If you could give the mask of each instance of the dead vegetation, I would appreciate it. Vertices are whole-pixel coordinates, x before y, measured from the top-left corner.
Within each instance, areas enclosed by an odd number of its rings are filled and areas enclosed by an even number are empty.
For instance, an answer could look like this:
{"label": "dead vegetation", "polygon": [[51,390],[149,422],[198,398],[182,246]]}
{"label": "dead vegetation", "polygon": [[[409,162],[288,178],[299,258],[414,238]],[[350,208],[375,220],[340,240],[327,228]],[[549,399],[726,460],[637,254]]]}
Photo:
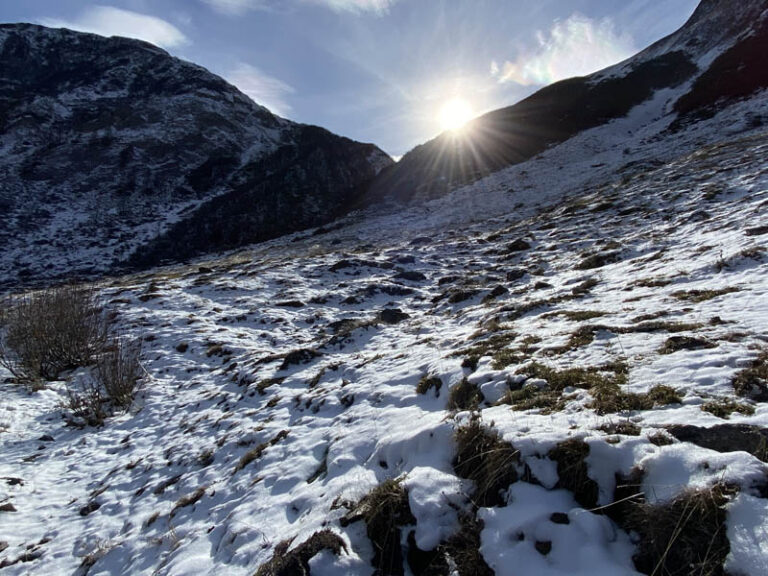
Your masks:
{"label": "dead vegetation", "polygon": [[448,410],[458,411],[471,410],[475,410],[479,407],[480,403],[484,401],[484,397],[478,386],[470,382],[467,378],[463,378],[460,382],[455,385],[450,389],[447,407]]}
{"label": "dead vegetation", "polygon": [[108,336],[108,322],[96,290],[90,287],[65,285],[22,296],[5,303],[0,314],[0,320],[4,333],[0,339],[0,364],[10,372],[18,382],[34,388],[43,385],[44,381],[55,380],[63,371],[92,364],[96,356],[104,349]]}
{"label": "dead vegetation", "polygon": [[293,541],[292,539],[282,541],[275,546],[272,558],[258,569],[254,576],[287,576],[310,575],[309,561],[322,551],[329,551],[338,557],[342,552],[349,553],[346,544],[340,536],[329,529],[325,529],[314,533],[311,537],[291,550],[289,549]]}
{"label": "dead vegetation", "polygon": [[377,574],[384,576],[404,576],[403,553],[401,545],[402,527],[417,523],[410,509],[407,490],[403,484],[403,478],[386,480],[361,499],[354,509],[341,520],[342,527],[359,520],[365,521],[367,534],[373,546],[374,552],[372,562]]}
{"label": "dead vegetation", "polygon": [[455,435],[457,449],[453,464],[454,470],[458,476],[472,481],[476,487],[472,498],[475,505],[482,507],[495,506],[503,506],[507,502],[502,493],[512,484],[517,481],[518,477],[516,466],[519,462],[519,454],[511,444],[503,441],[497,431],[482,425],[479,419],[473,419],[469,424],[457,428]]}
{"label": "dead vegetation", "polygon": [[736,374],[732,380],[732,384],[736,393],[740,396],[754,401],[761,402],[768,401],[768,350],[764,350],[751,365],[743,369]]}

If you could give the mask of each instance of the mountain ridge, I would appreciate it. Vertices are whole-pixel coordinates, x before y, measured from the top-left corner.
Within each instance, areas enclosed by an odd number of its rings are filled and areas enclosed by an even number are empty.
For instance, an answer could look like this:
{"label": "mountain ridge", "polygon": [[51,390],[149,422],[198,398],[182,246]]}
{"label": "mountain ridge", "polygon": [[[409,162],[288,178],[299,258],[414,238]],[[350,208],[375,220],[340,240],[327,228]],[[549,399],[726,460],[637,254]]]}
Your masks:
{"label": "mountain ridge", "polygon": [[[445,133],[411,151],[374,181],[368,191],[366,203],[374,203],[389,200],[404,203],[438,197],[455,187],[475,181],[507,166],[521,162],[584,131],[625,116],[635,106],[650,99],[656,91],[668,88],[685,91],[690,81],[698,78],[708,85],[717,80],[705,74],[713,61],[726,52],[740,51],[736,47],[744,43],[762,45],[767,39],[768,3],[764,0],[749,0],[735,3],[731,0],[703,0],[685,24],[678,30],[624,61],[588,76],[566,79],[545,87],[514,105],[489,112],[469,122],[459,134]],[[748,66],[731,66],[732,74],[740,78],[753,76],[758,80],[740,95],[745,96],[768,86],[756,49],[747,50],[753,57],[737,59]],[[698,109],[715,104],[712,98],[701,101]],[[679,109],[689,117],[695,110]],[[727,90],[717,94],[727,98]],[[750,32],[758,35],[750,40]]]}

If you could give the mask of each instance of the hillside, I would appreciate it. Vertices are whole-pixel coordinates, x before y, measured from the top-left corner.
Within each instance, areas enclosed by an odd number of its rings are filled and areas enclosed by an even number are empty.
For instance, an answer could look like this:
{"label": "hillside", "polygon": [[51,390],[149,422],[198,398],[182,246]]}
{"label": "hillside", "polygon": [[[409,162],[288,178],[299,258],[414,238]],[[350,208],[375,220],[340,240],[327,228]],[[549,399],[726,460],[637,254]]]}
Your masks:
{"label": "hillside", "polygon": [[567,79],[545,87],[517,104],[490,112],[472,121],[458,134],[447,132],[409,152],[394,166],[385,171],[372,183],[367,195],[367,202],[395,201],[405,203],[439,197],[455,187],[470,183],[504,168],[524,161],[587,130],[606,125],[629,114],[637,106],[658,97],[663,99],[657,110],[666,121],[658,130],[678,129],[682,123],[690,122],[767,87],[768,81],[761,58],[768,39],[768,4],[763,0],[703,0],[691,17],[679,30],[626,61],[588,76]]}
{"label": "hillside", "polygon": [[[316,127],[297,124],[276,116],[206,69],[173,57],[157,47],[134,39],[111,38],[26,24],[2,24],[0,30],[0,239],[6,248],[0,262],[0,286],[103,273],[128,262],[145,265],[162,259],[176,261],[189,255],[235,247],[328,222],[359,196],[359,188],[393,161],[374,145],[357,143]],[[188,226],[211,213],[210,204],[221,203],[223,196],[240,204],[242,218],[250,216],[253,224],[237,238],[229,238],[226,219],[207,219],[207,236],[194,248],[163,237],[176,226]],[[292,157],[294,167],[313,175],[312,180],[295,182],[286,173],[277,181],[286,156]],[[297,219],[292,208],[295,195],[305,197],[313,208]],[[286,195],[276,202],[276,186]]]}
{"label": "hillside", "polygon": [[334,230],[291,236],[223,257],[106,282],[100,288],[123,333],[142,340],[145,377],[133,407],[96,427],[67,427],[66,384],[58,381],[34,395],[6,383],[0,421],[2,496],[0,560],[9,574],[34,572],[114,574],[129,566],[132,574],[298,574],[373,574],[448,574],[452,565],[462,574],[650,574],[670,537],[663,527],[680,525],[680,536],[664,565],[671,574],[698,562],[714,574],[757,575],[768,560],[763,543],[766,523],[766,318],[765,212],[768,186],[765,131],[738,125],[736,119],[764,113],[762,97],[700,122],[697,129],[656,143],[669,159],[647,160],[648,150],[604,152],[605,167],[588,169],[566,145],[428,205],[390,214],[364,214],[340,220]]}

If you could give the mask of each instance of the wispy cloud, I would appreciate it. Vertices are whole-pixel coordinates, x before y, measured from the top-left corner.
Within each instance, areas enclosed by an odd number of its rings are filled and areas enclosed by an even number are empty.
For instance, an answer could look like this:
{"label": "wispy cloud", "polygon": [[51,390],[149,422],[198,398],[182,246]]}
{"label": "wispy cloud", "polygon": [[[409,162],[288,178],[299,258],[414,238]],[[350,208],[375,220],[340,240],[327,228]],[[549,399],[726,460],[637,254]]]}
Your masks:
{"label": "wispy cloud", "polygon": [[264,73],[257,68],[248,64],[240,63],[225,76],[227,80],[257,103],[268,108],[272,112],[280,116],[285,116],[292,108],[286,99],[296,91],[291,86],[280,80]]}
{"label": "wispy cloud", "polygon": [[105,36],[121,36],[140,39],[165,48],[171,48],[190,43],[188,38],[177,28],[165,20],[152,16],[108,6],[94,6],[81,13],[79,17],[71,21],[52,18],[43,18],[39,22],[46,26],[94,33]]}
{"label": "wispy cloud", "polygon": [[556,21],[547,35],[539,31],[535,49],[522,51],[513,61],[506,61],[501,64],[495,61],[491,63],[491,74],[501,82],[514,82],[521,85],[545,85],[565,78],[589,74],[630,57],[636,50],[632,37],[627,34],[618,34],[611,19],[597,21],[575,14],[564,21]]}
{"label": "wispy cloud", "polygon": [[268,3],[263,0],[203,0],[204,3],[210,5],[214,10],[227,15],[239,15],[251,10],[264,9],[269,9]]}
{"label": "wispy cloud", "polygon": [[349,12],[358,13],[369,12],[382,15],[388,12],[390,7],[398,0],[303,0],[311,3],[324,5],[338,12]]}
{"label": "wispy cloud", "polygon": [[[299,3],[321,5],[338,12],[359,13],[372,13],[378,15],[384,15],[397,0],[294,0],[294,3]],[[251,10],[271,10],[284,9],[285,0],[201,0],[219,12],[228,15],[240,15]]]}

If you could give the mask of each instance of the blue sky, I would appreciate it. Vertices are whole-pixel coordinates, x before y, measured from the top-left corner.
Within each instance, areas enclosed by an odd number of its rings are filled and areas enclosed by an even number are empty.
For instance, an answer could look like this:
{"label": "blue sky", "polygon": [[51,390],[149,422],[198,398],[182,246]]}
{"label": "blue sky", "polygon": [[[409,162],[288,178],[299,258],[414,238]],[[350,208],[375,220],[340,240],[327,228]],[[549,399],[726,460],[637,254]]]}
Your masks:
{"label": "blue sky", "polygon": [[509,105],[546,84],[564,77],[588,73],[617,62],[678,28],[691,15],[699,0],[410,0],[106,0],[94,3],[81,0],[3,0],[0,4],[0,21],[35,23],[145,39],[159,45],[178,57],[198,63],[231,81],[263,105],[292,120],[321,125],[337,133],[362,141],[374,142],[396,157],[441,132],[440,112],[446,102],[459,97],[477,113]]}

